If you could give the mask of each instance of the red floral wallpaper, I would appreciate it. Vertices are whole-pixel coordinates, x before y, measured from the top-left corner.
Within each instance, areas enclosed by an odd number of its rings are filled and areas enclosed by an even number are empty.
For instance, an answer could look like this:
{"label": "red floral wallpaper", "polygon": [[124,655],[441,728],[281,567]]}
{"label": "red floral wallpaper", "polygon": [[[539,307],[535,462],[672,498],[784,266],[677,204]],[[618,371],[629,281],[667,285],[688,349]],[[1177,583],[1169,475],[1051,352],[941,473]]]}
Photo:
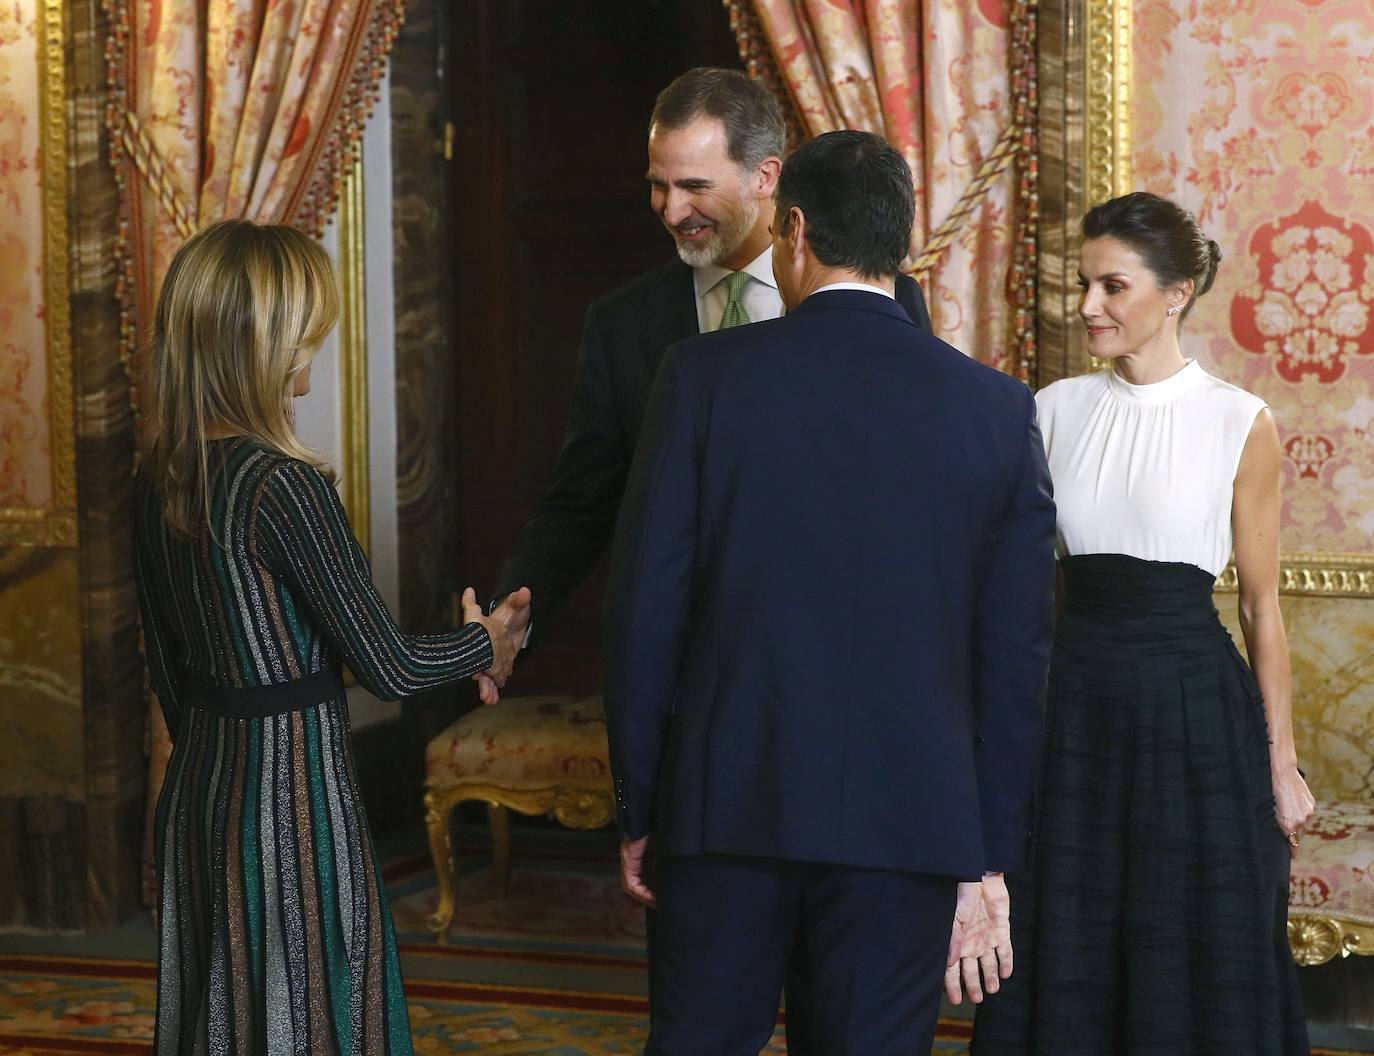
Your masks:
{"label": "red floral wallpaper", "polygon": [[39,67],[35,0],[20,0],[0,6],[0,507],[43,507],[51,500],[51,486],[44,314],[43,248],[44,244],[39,132]]}
{"label": "red floral wallpaper", "polygon": [[1206,230],[1222,246],[1223,260],[1215,287],[1199,304],[1186,327],[1186,348],[1214,372],[1266,398],[1279,425],[1286,453],[1283,546],[1290,550],[1374,553],[1374,167],[1374,0],[1134,0],[1132,158],[1136,185],[1174,198],[1195,212]]}

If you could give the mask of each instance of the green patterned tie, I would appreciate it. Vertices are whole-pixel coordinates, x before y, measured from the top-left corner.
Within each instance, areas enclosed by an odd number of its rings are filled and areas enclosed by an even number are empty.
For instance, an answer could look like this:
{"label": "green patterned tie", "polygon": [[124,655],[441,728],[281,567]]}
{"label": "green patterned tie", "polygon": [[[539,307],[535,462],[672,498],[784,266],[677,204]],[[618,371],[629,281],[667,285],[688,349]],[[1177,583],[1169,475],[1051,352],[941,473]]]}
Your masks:
{"label": "green patterned tie", "polygon": [[747,324],[751,321],[742,302],[742,294],[749,277],[745,271],[736,271],[720,281],[726,285],[728,297],[718,330]]}

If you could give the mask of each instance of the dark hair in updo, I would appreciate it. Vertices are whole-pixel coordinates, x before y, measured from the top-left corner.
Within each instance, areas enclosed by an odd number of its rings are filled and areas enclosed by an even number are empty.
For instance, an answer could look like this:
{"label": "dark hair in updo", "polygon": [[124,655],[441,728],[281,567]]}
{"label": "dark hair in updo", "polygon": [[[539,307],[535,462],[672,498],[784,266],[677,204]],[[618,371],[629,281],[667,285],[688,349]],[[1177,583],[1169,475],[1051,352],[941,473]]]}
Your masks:
{"label": "dark hair in updo", "polygon": [[1094,206],[1083,218],[1081,228],[1085,239],[1111,237],[1127,245],[1138,253],[1162,289],[1193,279],[1193,295],[1183,310],[1182,318],[1186,318],[1196,300],[1208,291],[1213,283],[1221,258],[1218,244],[1204,235],[1193,215],[1171,201],[1148,192],[1136,191]]}

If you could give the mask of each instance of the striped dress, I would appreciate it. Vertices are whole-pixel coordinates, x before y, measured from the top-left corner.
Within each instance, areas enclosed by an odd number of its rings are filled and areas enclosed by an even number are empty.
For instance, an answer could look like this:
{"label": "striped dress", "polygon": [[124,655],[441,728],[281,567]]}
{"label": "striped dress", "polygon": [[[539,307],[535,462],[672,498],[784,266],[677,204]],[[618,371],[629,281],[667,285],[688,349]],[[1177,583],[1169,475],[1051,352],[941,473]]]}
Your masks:
{"label": "striped dress", "polygon": [[356,780],[340,660],[371,693],[388,700],[414,694],[483,670],[492,662],[491,642],[479,624],[432,637],[402,634],[387,613],[333,486],[314,468],[248,441],[233,438],[213,442],[212,538],[181,540],[165,528],[158,485],[140,474],[135,521],[136,574],[148,661],[174,747],[155,816],[160,937],[155,1052],[160,1056],[203,1054],[400,1056],[413,1050],[394,931]]}

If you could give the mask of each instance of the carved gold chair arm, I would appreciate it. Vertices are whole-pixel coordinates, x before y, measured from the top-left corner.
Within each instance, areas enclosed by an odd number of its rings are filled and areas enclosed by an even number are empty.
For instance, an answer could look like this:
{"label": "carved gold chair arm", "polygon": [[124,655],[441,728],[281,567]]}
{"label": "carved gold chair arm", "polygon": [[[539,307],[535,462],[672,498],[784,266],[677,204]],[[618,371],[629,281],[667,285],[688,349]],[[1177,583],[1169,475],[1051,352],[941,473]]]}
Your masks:
{"label": "carved gold chair arm", "polygon": [[1329,962],[1338,956],[1345,958],[1353,954],[1374,955],[1374,924],[1354,922],[1336,918],[1304,915],[1290,917],[1287,926],[1288,939],[1296,961],[1301,966],[1312,966]]}

